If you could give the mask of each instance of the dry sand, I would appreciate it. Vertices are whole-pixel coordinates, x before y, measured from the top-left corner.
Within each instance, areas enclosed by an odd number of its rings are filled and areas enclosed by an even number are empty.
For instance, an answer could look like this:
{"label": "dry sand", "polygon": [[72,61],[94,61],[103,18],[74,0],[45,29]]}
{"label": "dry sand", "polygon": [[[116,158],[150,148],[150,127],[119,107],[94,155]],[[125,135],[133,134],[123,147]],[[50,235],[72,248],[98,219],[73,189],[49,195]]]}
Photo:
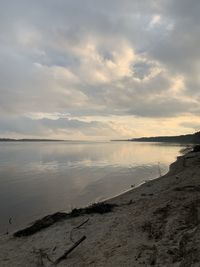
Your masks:
{"label": "dry sand", "polygon": [[[12,235],[5,235],[0,237],[0,266],[13,267],[18,266],[22,267],[43,266],[55,266],[49,260],[53,261],[63,254],[73,243],[70,239],[70,235],[74,241],[79,239],[84,235],[87,237],[66,259],[58,264],[58,266],[111,266],[115,267],[120,266],[136,266],[182,266],[180,267],[200,266],[200,226],[199,222],[200,202],[200,152],[191,152],[183,156],[179,157],[177,161],[171,165],[169,173],[162,177],[148,182],[137,188],[108,201],[108,203],[114,203],[118,205],[112,212],[101,215],[99,214],[85,215],[59,222],[31,236],[27,237],[14,238]],[[79,225],[89,218],[89,221],[79,228],[72,231],[73,228]]]}

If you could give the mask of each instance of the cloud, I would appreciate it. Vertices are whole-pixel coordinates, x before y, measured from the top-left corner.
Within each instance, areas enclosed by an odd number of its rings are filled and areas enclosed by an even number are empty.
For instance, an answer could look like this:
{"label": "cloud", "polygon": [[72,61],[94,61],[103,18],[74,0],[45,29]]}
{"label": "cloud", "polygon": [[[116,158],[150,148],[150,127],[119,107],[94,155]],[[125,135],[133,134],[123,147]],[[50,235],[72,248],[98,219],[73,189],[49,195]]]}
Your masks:
{"label": "cloud", "polygon": [[[17,0],[12,3],[8,1],[1,1],[0,20],[0,113],[0,118],[7,133],[33,134],[39,136],[46,130],[49,135],[60,136],[74,132],[78,139],[81,135],[86,138],[92,134],[109,138],[117,133],[120,136],[131,135],[131,130],[120,123],[115,122],[115,126],[108,123],[112,116],[128,118],[132,115],[132,122],[136,121],[136,117],[142,120],[148,119],[173,118],[184,116],[194,117],[199,115],[200,85],[199,72],[199,54],[200,30],[198,26],[200,22],[198,11],[200,7],[199,1],[175,0],[154,1],[140,0],[83,1],[73,0],[45,1]],[[85,123],[81,123],[86,116],[91,119],[87,122],[93,130],[89,131]],[[93,125],[97,115],[99,119],[99,125]],[[79,129],[71,124],[78,120]],[[30,132],[23,126],[27,123],[30,127]],[[102,122],[106,120],[106,127]]]}
{"label": "cloud", "polygon": [[189,128],[194,130],[195,131],[199,131],[200,127],[200,122],[196,122],[186,121],[187,122],[182,122],[181,125],[182,126],[186,128]]}
{"label": "cloud", "polygon": [[64,118],[50,119],[45,118],[39,119],[34,119],[26,117],[18,117],[12,118],[6,117],[8,118],[0,119],[0,137],[5,137],[5,135],[12,137],[23,138],[27,136],[29,138],[39,137],[48,138],[55,138],[68,139],[73,140],[78,138],[81,139],[87,139],[89,136],[92,141],[95,137],[97,139],[109,136],[116,135],[116,131],[106,123],[95,121],[91,121],[89,122],[81,120]]}

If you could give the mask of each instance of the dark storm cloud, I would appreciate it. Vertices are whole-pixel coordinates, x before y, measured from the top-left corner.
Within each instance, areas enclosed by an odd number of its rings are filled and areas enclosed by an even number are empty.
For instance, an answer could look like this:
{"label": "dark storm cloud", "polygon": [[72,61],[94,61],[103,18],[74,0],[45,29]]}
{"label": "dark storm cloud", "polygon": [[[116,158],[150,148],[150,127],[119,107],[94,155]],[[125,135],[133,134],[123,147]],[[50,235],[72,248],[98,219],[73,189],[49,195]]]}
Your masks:
{"label": "dark storm cloud", "polygon": [[[68,113],[72,116],[97,116],[108,117],[112,115],[122,116],[131,115],[154,118],[179,116],[183,114],[199,114],[198,106],[200,98],[199,91],[200,81],[198,72],[199,68],[200,18],[199,14],[200,4],[199,0],[179,0],[175,1],[169,0],[154,1],[140,0],[113,0],[107,1],[81,0],[27,0],[5,1],[0,0],[0,93],[1,131],[12,132],[18,131],[17,124],[28,134],[23,124],[27,124],[34,133],[42,133],[46,127],[56,132],[56,129],[76,129],[75,124],[71,127],[73,121],[37,121],[33,118],[24,119],[28,114],[47,113]],[[81,118],[78,124],[78,130],[85,132],[85,123],[81,124]],[[95,125],[95,129],[101,128],[103,124]],[[6,124],[5,118],[13,122]]]}

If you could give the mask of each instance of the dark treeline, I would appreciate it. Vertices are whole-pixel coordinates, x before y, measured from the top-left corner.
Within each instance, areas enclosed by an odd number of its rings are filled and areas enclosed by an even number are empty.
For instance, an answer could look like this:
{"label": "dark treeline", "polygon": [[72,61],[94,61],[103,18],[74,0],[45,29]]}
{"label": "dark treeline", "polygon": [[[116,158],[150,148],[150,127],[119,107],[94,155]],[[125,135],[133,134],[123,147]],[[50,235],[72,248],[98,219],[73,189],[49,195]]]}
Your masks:
{"label": "dark treeline", "polygon": [[182,143],[187,143],[196,144],[200,144],[200,132],[195,132],[197,133],[184,135],[176,136],[163,136],[151,137],[147,137],[135,138],[129,139],[129,141],[146,142],[165,142]]}

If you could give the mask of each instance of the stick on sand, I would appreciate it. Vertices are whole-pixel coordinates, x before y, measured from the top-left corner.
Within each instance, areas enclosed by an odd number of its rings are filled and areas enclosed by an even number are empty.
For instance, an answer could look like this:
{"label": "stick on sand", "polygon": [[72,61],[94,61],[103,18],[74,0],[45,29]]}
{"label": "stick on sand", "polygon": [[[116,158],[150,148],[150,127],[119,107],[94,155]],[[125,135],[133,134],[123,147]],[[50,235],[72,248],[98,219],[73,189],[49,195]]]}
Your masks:
{"label": "stick on sand", "polygon": [[59,257],[55,262],[56,265],[60,263],[62,260],[66,259],[66,258],[69,254],[70,253],[82,242],[86,239],[86,236],[84,236],[80,239],[70,248],[60,257]]}

